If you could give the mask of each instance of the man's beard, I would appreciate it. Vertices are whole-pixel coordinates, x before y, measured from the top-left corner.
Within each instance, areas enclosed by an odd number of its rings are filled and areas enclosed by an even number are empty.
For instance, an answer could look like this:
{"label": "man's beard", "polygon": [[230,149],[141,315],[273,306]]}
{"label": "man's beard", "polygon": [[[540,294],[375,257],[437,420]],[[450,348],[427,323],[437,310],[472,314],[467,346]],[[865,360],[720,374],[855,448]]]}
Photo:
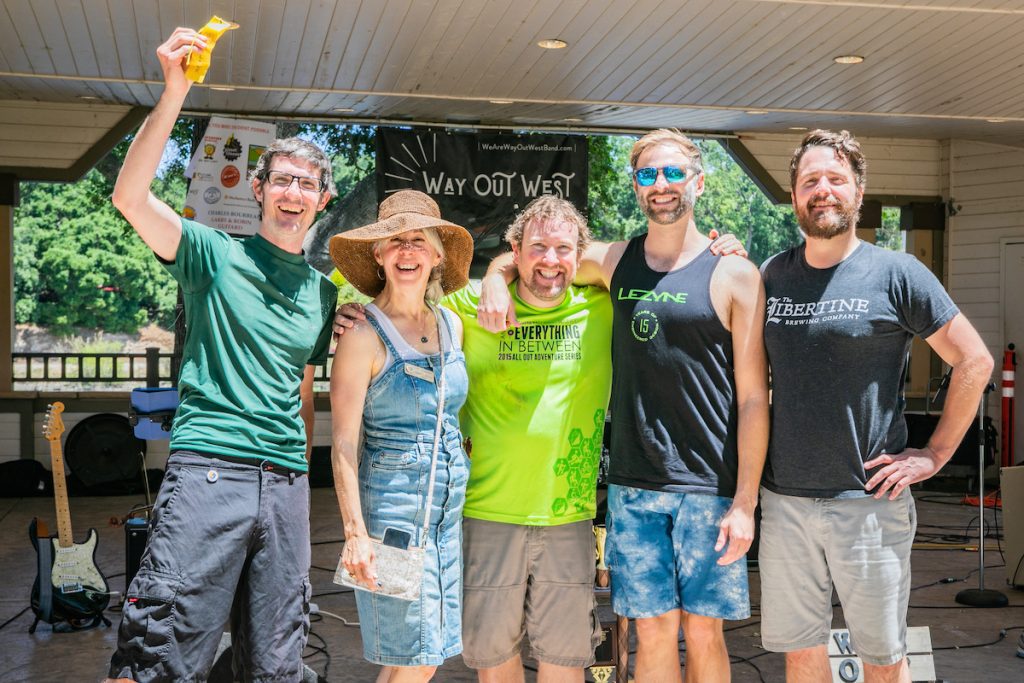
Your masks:
{"label": "man's beard", "polygon": [[796,209],[796,217],[800,228],[807,237],[828,240],[845,234],[855,227],[859,218],[859,207],[852,203],[845,204],[837,200],[832,204],[834,211],[820,214],[813,218],[809,204],[816,202],[811,200],[801,208]]}
{"label": "man's beard", "polygon": [[684,216],[692,211],[696,200],[696,192],[692,182],[687,184],[682,193],[671,191],[662,192],[660,196],[673,195],[677,197],[679,201],[675,209],[658,209],[650,202],[650,195],[642,198],[638,196],[638,201],[641,211],[650,221],[662,225],[674,224]]}
{"label": "man's beard", "polygon": [[521,275],[520,279],[523,286],[536,297],[543,301],[553,301],[557,300],[565,294],[567,288],[571,281],[569,274],[563,272],[560,281],[550,286],[541,284],[537,281],[532,273],[525,277]]}

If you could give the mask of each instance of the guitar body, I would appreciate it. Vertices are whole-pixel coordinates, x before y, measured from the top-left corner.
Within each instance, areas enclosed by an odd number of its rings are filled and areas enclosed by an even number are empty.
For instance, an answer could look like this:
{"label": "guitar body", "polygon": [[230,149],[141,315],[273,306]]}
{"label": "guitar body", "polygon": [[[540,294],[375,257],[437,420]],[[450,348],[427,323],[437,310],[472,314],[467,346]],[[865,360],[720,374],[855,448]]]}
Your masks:
{"label": "guitar body", "polygon": [[[107,583],[94,562],[98,536],[95,529],[90,529],[85,543],[73,544],[65,548],[60,546],[57,537],[39,536],[37,524],[34,519],[30,525],[29,534],[36,552],[40,553],[40,544],[46,544],[50,550],[50,566],[48,572],[44,574],[38,572],[31,592],[31,606],[37,617],[49,623],[65,621],[90,619],[102,614],[108,605],[110,597]],[[43,612],[41,602],[41,589],[43,580],[50,584],[52,607],[48,616]]]}
{"label": "guitar body", "polygon": [[[100,622],[110,624],[102,615],[110,600],[107,582],[96,565],[95,558],[98,536],[96,530],[91,528],[84,543],[75,543],[71,525],[60,440],[63,427],[60,415],[65,407],[58,402],[49,407],[44,424],[44,435],[50,443],[54,479],[58,532],[57,536],[50,536],[44,523],[34,518],[30,525],[29,536],[37,555],[37,574],[32,590],[30,603],[38,621],[49,623],[68,622],[72,629],[82,628],[82,621],[92,620],[94,625]],[[34,623],[29,632],[36,628]]]}

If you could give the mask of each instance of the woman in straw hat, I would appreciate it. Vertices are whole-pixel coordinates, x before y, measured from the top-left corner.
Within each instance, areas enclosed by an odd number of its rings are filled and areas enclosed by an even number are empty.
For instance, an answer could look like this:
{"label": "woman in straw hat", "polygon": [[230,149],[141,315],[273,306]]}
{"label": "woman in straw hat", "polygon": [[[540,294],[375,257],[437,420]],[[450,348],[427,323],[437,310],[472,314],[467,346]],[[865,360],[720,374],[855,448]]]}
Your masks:
{"label": "woman in straw hat", "polygon": [[[367,590],[356,591],[365,659],[385,666],[377,681],[429,681],[439,663],[461,652],[461,518],[469,469],[457,418],[467,392],[467,378],[461,345],[462,331],[460,319],[436,305],[441,296],[467,284],[473,241],[466,229],[441,219],[437,203],[421,192],[404,189],[380,203],[378,222],[331,238],[330,255],[342,275],[361,292],[375,299],[366,306],[367,320],[360,321],[339,340],[331,375],[333,466],[346,539],[341,562],[352,577]],[[378,586],[384,584],[370,538],[413,549],[424,548],[425,569],[418,599],[410,601],[380,594]]]}

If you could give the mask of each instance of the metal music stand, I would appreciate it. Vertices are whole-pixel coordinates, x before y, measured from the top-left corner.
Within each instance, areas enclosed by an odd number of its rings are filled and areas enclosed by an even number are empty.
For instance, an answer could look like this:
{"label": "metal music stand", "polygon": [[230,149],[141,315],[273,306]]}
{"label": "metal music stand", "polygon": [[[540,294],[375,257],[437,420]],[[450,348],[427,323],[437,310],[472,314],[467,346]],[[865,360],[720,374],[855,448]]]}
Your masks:
{"label": "metal music stand", "polygon": [[984,495],[984,476],[986,443],[985,422],[985,408],[988,393],[995,388],[993,383],[988,383],[984,389],[979,408],[979,432],[978,437],[979,449],[978,472],[979,537],[978,547],[979,565],[979,587],[975,589],[966,589],[959,592],[955,597],[956,602],[968,606],[990,608],[1008,606],[1008,597],[998,590],[986,589],[984,585],[985,569],[984,551],[985,545]]}

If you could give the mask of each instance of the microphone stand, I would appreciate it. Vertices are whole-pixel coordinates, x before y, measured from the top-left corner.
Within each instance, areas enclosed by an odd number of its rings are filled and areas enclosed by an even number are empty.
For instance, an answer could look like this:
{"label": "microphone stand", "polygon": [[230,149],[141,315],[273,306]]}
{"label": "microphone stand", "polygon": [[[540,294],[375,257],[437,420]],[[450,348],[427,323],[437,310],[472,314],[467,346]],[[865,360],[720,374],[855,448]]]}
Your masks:
{"label": "microphone stand", "polygon": [[988,393],[994,389],[994,383],[988,383],[984,389],[979,408],[979,430],[978,435],[979,449],[978,474],[979,536],[978,548],[979,562],[979,587],[975,589],[966,589],[959,592],[955,597],[956,602],[967,606],[988,608],[1005,607],[1009,604],[1007,596],[998,590],[986,589],[984,585],[985,569],[984,553],[985,543],[984,496],[984,477],[986,444],[985,413],[986,402]]}

